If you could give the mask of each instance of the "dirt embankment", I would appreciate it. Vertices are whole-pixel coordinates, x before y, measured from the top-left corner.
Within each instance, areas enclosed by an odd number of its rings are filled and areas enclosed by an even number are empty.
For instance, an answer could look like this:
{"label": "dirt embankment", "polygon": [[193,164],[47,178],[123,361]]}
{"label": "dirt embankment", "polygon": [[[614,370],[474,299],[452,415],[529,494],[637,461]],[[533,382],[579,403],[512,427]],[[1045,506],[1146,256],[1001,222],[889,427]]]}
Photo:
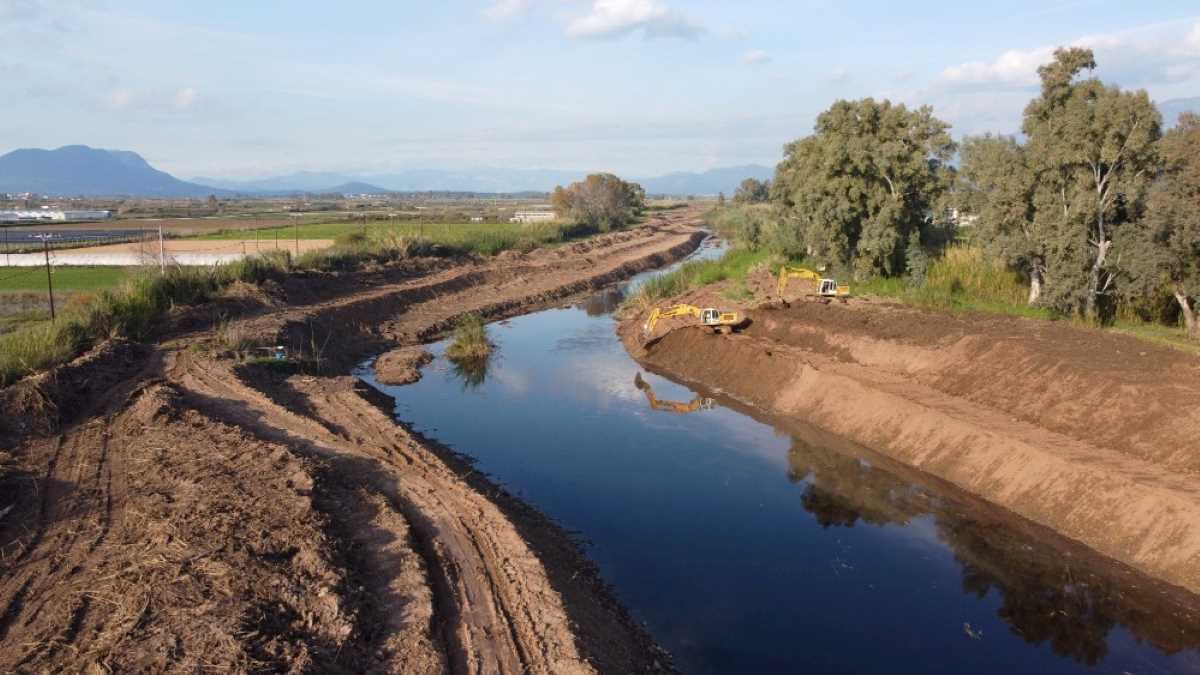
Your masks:
{"label": "dirt embankment", "polygon": [[704,237],[683,213],[655,224],[567,246],[452,266],[436,264],[336,279],[292,279],[256,304],[243,296],[219,308],[244,312],[235,327],[266,345],[282,344],[305,362],[243,364],[214,356],[218,335],[206,325],[206,307],[179,315],[176,325],[201,327],[156,346],[108,343],[74,363],[0,392],[0,438],[7,453],[0,455],[0,667],[5,671],[76,671],[251,670],[342,672],[649,672],[669,668],[670,661],[615,601],[575,542],[560,528],[480,475],[461,456],[406,431],[390,417],[391,401],[346,374],[366,356],[388,347],[410,347],[444,329],[467,311],[498,319],[559,301],[688,255]]}
{"label": "dirt embankment", "polygon": [[[1200,594],[1200,358],[1124,336],[1062,324],[978,314],[947,314],[859,298],[848,303],[794,302],[789,308],[764,306],[746,311],[751,323],[741,332],[727,337],[677,324],[646,347],[641,341],[639,317],[630,317],[621,330],[630,353],[653,368],[725,393],[770,414],[796,418],[871,448],[902,464],[937,477],[1152,576]],[[704,289],[686,298],[700,305],[728,305],[716,289]]]}

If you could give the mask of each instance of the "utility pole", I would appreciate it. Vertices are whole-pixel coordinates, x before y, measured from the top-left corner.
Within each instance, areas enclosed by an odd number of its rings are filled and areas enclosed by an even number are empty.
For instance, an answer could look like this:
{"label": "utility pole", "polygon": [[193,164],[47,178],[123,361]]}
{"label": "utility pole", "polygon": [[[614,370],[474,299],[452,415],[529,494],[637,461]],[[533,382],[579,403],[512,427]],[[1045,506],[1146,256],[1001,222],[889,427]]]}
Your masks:
{"label": "utility pole", "polygon": [[49,233],[42,235],[36,235],[43,240],[44,250],[48,293],[50,313],[52,322],[56,321],[56,316],[53,292],[51,269],[49,258]]}
{"label": "utility pole", "polygon": [[160,274],[165,274],[165,250],[163,238],[163,230],[160,224],[158,229],[159,241],[160,263]]}
{"label": "utility pole", "polygon": [[9,237],[9,228],[4,228],[5,236],[5,246],[6,266],[11,266],[10,252]]}

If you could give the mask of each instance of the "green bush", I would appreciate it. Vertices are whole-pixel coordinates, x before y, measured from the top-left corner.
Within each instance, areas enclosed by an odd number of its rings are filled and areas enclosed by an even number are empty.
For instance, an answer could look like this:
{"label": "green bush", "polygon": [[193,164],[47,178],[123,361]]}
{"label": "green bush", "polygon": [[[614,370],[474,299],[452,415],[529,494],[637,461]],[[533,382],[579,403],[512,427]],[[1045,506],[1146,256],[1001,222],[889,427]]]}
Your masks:
{"label": "green bush", "polygon": [[452,343],[447,347],[446,354],[450,359],[458,361],[486,359],[494,348],[488,338],[486,326],[481,317],[475,314],[468,314],[461,318],[452,335]]}

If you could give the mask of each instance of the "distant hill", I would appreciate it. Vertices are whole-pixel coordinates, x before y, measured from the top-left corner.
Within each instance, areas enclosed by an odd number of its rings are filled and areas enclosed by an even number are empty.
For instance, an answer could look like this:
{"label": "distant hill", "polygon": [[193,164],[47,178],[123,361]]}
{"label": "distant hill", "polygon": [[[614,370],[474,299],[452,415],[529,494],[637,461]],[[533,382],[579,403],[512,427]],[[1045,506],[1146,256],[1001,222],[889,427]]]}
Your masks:
{"label": "distant hill", "polygon": [[232,180],[204,177],[194,177],[191,182],[208,185],[243,193],[334,192],[334,187],[356,182],[356,177],[330,172],[298,172],[281,176],[250,180]]}
{"label": "distant hill", "polygon": [[[558,170],[484,168],[454,170],[415,169],[373,174],[348,174],[329,172],[302,172],[281,176],[241,181],[199,177],[188,183],[152,167],[136,152],[96,149],[77,144],[53,150],[19,149],[0,157],[0,192],[26,192],[62,196],[133,196],[179,198],[201,198],[213,194],[227,196],[237,194],[270,196],[303,193],[375,194],[389,192],[408,193],[441,192],[487,194],[545,193],[557,186],[580,180],[589,172]],[[628,179],[641,183],[648,194],[673,196],[731,194],[747,176],[765,180],[773,175],[773,169],[759,164],[694,172],[679,172],[657,177]]]}
{"label": "distant hill", "polygon": [[[300,192],[397,192],[401,193],[434,192],[452,192],[486,194],[542,193],[551,191],[556,186],[580,180],[589,172],[558,170],[479,168],[458,170],[415,169],[379,174],[346,174],[315,172],[303,172],[261,179],[240,181],[201,177],[194,178],[195,182],[249,194],[274,194]],[[687,195],[715,195],[721,192],[731,195],[741,181],[748,177],[767,179],[773,177],[774,168],[758,165],[715,169],[699,173],[680,172],[658,177],[630,179],[642,184],[648,194]],[[345,187],[364,183],[376,189],[372,190]]]}
{"label": "distant hill", "polygon": [[489,168],[457,170],[415,169],[385,173],[349,174],[318,172],[303,172],[251,180],[227,180],[205,177],[192,179],[198,183],[216,186],[248,194],[342,191],[333,187],[357,183],[364,183],[390,192],[456,192],[488,194],[530,192],[548,192],[558,185],[578,180],[584,176],[583,172]]}
{"label": "distant hill", "polygon": [[1179,115],[1184,112],[1191,112],[1200,114],[1200,96],[1191,98],[1173,99],[1157,103],[1159,109],[1163,116],[1163,122],[1165,127],[1169,128],[1175,126],[1178,120]]}
{"label": "distant hill", "polygon": [[70,145],[53,150],[35,149],[18,149],[0,157],[0,192],[18,193],[25,192],[64,196],[117,196],[122,195],[156,197],[202,197],[223,192],[206,186],[185,182],[152,167],[136,152],[96,149],[81,145]]}
{"label": "distant hill", "polygon": [[743,166],[713,169],[700,173],[678,172],[659,177],[641,179],[637,180],[648,194],[663,194],[680,196],[687,195],[716,195],[721,192],[731,197],[738,186],[745,178],[755,178],[761,180],[771,179],[774,174],[774,168],[761,165],[747,165]]}
{"label": "distant hill", "polygon": [[327,192],[346,194],[383,194],[391,191],[375,185],[359,181],[352,181],[335,186],[327,190]]}

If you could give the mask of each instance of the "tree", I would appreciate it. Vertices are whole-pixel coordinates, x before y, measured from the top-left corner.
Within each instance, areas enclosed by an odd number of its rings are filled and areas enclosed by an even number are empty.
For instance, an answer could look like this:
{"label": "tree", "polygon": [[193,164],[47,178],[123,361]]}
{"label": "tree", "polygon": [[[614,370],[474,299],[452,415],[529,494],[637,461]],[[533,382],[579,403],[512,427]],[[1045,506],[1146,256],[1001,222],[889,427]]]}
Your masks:
{"label": "tree", "polygon": [[791,227],[796,228],[810,255],[822,261],[852,266],[858,278],[874,274],[895,275],[903,272],[913,231],[920,235],[931,222],[931,210],[946,187],[945,164],[955,148],[947,132],[949,126],[934,116],[929,106],[910,111],[904,106],[868,98],[858,101],[839,101],[818,117],[813,135],[785,145],[785,158],[777,168],[772,195],[784,204]]}
{"label": "tree", "polygon": [[1043,92],[1026,107],[1022,130],[1028,138],[1027,158],[1034,177],[1034,229],[1046,234],[1047,275],[1054,277],[1048,287],[1057,306],[1076,310],[1081,299],[1087,318],[1096,320],[1100,298],[1111,293],[1116,270],[1110,255],[1116,231],[1134,221],[1144,205],[1146,191],[1156,166],[1156,142],[1160,136],[1161,118],[1145,91],[1127,92],[1094,79],[1075,80],[1079,73],[1096,67],[1091,49],[1072,48],[1055,50],[1054,61],[1039,68]]}
{"label": "tree", "polygon": [[592,228],[604,230],[628,224],[645,209],[645,191],[639,184],[626,182],[611,173],[589,175],[584,181],[573,183],[566,187],[557,186],[551,196],[551,202],[555,209],[577,222]]}
{"label": "tree", "polygon": [[1167,133],[1160,142],[1163,169],[1150,194],[1144,228],[1136,234],[1132,247],[1134,290],[1144,292],[1167,284],[1180,308],[1189,336],[1200,340],[1200,324],[1194,303],[1200,300],[1200,117],[1189,112],[1180,116],[1178,126]]}
{"label": "tree", "polygon": [[988,254],[1024,274],[1029,280],[1028,304],[1032,305],[1038,302],[1046,269],[1048,237],[1043,227],[1046,222],[1036,219],[1033,204],[1035,179],[1024,147],[1011,137],[986,135],[964,139],[961,150],[960,190],[958,209],[976,217],[975,226],[976,235]]}
{"label": "tree", "polygon": [[770,181],[760,181],[754,178],[747,178],[741,182],[735,192],[734,199],[734,203],[760,203],[768,201],[770,197]]}
{"label": "tree", "polygon": [[726,205],[726,197],[723,191],[719,192],[717,204],[718,208],[724,208]]}

